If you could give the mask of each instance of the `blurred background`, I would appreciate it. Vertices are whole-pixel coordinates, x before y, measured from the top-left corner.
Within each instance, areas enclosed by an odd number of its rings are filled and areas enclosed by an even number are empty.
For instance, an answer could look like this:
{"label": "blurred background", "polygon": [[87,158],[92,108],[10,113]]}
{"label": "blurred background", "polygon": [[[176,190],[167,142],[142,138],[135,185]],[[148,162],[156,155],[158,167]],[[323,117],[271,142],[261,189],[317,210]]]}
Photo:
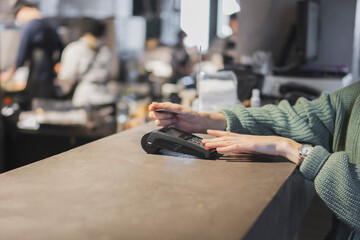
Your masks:
{"label": "blurred background", "polygon": [[[0,149],[0,172],[8,171],[107,136],[147,123],[148,105],[154,101],[169,101],[191,107],[200,111],[216,111],[237,104],[242,104],[247,107],[259,107],[267,103],[276,104],[284,98],[293,104],[300,97],[315,99],[323,92],[333,92],[353,82],[358,81],[360,42],[360,5],[354,0],[176,0],[0,0],[0,78],[1,82]],[[318,224],[320,218],[314,217],[305,220],[300,231],[304,237],[299,239],[322,239],[330,224],[330,214],[318,203],[313,206],[318,215],[326,215],[328,221]]]}
{"label": "blurred background", "polygon": [[[213,111],[239,103],[254,107],[269,103],[277,104],[282,98],[294,103],[299,96],[315,99],[323,91],[332,92],[357,79],[358,69],[358,37],[356,0],[254,0],[250,1],[228,0],[32,0],[25,1],[0,0],[0,35],[1,107],[1,170],[6,171],[70,149],[80,145],[148,122],[147,107],[153,101],[169,101],[189,106],[197,110]],[[34,54],[41,46],[40,42],[50,34],[34,30],[37,21],[54,30],[61,43],[58,49],[52,53],[54,64],[50,69],[52,75],[46,80],[53,92],[52,96],[37,93],[37,89],[46,86],[38,80],[42,70],[41,55]],[[23,2],[29,13],[32,23],[21,21]],[[37,11],[30,12],[34,6]]]}

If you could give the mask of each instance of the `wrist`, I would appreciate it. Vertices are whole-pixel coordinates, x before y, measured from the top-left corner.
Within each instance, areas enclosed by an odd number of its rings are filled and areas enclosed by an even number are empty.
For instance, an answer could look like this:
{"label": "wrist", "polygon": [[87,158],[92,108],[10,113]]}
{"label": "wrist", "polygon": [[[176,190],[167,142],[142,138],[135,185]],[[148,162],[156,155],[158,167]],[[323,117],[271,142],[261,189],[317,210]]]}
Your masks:
{"label": "wrist", "polygon": [[286,158],[292,162],[296,164],[299,164],[299,148],[303,145],[291,139],[285,138],[283,138],[283,141],[279,141],[280,147],[281,156]]}
{"label": "wrist", "polygon": [[217,130],[225,130],[226,128],[226,119],[224,115],[220,113],[213,113],[201,112],[199,113],[201,125],[200,130],[201,132],[206,133],[208,129]]}

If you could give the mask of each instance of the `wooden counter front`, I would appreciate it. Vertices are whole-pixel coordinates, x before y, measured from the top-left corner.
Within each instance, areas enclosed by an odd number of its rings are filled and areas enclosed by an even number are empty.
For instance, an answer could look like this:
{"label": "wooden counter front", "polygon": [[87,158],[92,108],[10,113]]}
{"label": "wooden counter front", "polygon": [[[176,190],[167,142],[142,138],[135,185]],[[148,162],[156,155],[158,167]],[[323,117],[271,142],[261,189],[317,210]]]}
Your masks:
{"label": "wooden counter front", "polygon": [[29,165],[0,175],[0,239],[7,239],[132,239],[288,239],[294,235],[313,196],[313,188],[295,169],[295,165],[289,162],[248,161],[235,157],[227,157],[216,160],[204,160],[182,156],[148,155],[141,148],[140,139],[147,132],[156,128],[152,122],[143,126],[108,137]]}

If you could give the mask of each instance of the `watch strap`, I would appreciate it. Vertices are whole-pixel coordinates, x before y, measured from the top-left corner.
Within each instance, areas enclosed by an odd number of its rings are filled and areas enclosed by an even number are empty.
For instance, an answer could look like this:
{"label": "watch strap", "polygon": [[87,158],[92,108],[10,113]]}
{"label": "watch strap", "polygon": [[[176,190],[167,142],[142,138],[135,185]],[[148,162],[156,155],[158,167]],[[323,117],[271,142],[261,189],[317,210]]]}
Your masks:
{"label": "watch strap", "polygon": [[[308,144],[303,144],[305,145],[301,145],[298,149],[299,157],[298,162],[298,166],[300,166],[305,159],[309,154],[313,148],[314,147]],[[305,148],[309,148],[309,150],[305,152],[305,151],[302,150]]]}

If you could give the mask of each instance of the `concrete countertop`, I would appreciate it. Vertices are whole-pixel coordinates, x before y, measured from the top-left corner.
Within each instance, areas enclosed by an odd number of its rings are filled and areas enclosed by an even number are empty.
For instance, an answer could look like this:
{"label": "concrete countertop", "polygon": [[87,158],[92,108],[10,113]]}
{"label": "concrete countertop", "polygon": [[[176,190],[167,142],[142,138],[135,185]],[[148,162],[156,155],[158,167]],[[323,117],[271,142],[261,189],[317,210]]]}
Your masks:
{"label": "concrete countertop", "polygon": [[110,136],[72,150],[0,175],[0,239],[198,239],[270,239],[274,236],[285,239],[294,234],[311,200],[313,193],[311,186],[295,171],[296,165],[286,161],[269,162],[264,160],[251,161],[239,156],[230,156],[215,160],[204,160],[182,156],[149,155],[144,152],[140,144],[141,136],[156,128],[152,122],[142,126]]}

